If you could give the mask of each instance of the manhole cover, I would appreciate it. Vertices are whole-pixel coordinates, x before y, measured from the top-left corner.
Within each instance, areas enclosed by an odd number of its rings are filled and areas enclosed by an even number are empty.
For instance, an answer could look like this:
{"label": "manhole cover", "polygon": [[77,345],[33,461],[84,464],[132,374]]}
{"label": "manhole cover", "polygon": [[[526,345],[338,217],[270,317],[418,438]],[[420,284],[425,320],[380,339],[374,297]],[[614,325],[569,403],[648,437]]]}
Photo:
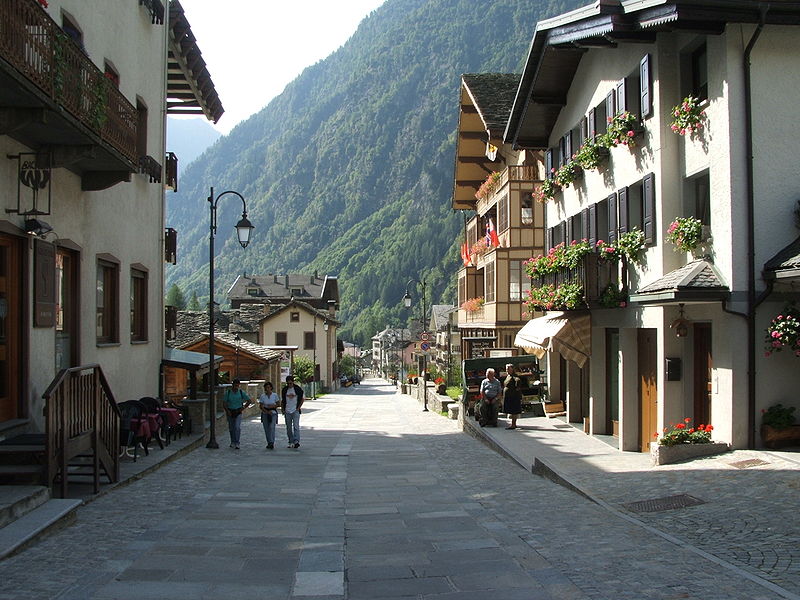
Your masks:
{"label": "manhole cover", "polygon": [[744,469],[759,466],[770,464],[768,462],[760,459],[747,459],[745,460],[729,463],[732,466],[739,469]]}
{"label": "manhole cover", "polygon": [[705,501],[686,494],[640,501],[623,504],[626,508],[635,512],[656,512],[693,506],[704,504]]}

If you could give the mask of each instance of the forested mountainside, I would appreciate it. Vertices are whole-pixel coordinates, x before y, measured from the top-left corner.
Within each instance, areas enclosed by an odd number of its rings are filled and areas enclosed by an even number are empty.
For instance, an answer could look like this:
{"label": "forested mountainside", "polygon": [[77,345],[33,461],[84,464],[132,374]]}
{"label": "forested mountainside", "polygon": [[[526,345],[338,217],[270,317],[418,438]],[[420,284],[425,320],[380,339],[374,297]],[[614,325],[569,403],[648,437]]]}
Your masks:
{"label": "forested mountainside", "polygon": [[223,135],[207,121],[200,118],[187,119],[183,118],[169,117],[167,131],[167,151],[175,153],[179,159],[179,174],[183,174],[187,166]]}
{"label": "forested mountainside", "polygon": [[[456,303],[455,274],[459,264],[458,244],[464,218],[451,209],[455,132],[458,114],[460,75],[472,72],[520,72],[537,22],[583,4],[575,0],[389,0],[364,20],[346,44],[324,60],[308,68],[263,109],[219,140],[184,171],[177,194],[169,194],[167,225],[179,231],[178,266],[167,265],[167,286],[177,282],[187,299],[195,291],[201,300],[208,295],[208,189],[238,191],[246,198],[249,216],[256,227],[250,246],[242,251],[232,228],[241,215],[241,202],[232,194],[219,201],[216,268],[217,296],[220,300],[237,275],[316,271],[340,277],[342,337],[366,345],[374,332],[412,317],[400,301],[410,278],[426,280],[427,303]],[[269,62],[281,58],[266,56],[253,61],[252,77],[269,77]]]}

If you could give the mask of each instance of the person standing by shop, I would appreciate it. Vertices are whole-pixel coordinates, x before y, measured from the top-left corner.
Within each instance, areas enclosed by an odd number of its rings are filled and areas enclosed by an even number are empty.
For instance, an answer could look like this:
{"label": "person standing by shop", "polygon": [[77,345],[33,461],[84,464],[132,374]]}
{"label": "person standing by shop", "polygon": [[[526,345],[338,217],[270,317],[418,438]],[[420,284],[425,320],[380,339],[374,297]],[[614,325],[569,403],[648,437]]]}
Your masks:
{"label": "person standing by shop", "polygon": [[241,423],[243,410],[247,408],[251,405],[251,400],[247,393],[240,389],[240,379],[233,379],[231,388],[226,390],[223,401],[223,405],[227,418],[231,442],[230,447],[238,450],[240,446]]}
{"label": "person standing by shop", "polygon": [[506,376],[503,381],[503,406],[504,412],[508,414],[511,420],[511,424],[505,428],[512,430],[517,428],[517,419],[522,411],[522,394],[523,382],[521,378],[515,374],[515,368],[513,364],[508,364],[505,366],[506,372]]}
{"label": "person standing by shop", "polygon": [[281,396],[281,411],[284,415],[288,440],[288,448],[300,448],[300,438],[299,425],[301,409],[304,399],[304,392],[302,388],[294,383],[294,379],[291,375],[286,377],[286,386],[283,388]]}
{"label": "person standing by shop", "polygon": [[480,393],[479,422],[482,427],[497,427],[497,421],[499,409],[498,405],[502,391],[502,384],[495,376],[495,371],[492,367],[486,370],[486,378],[482,380],[480,387]]}
{"label": "person standing by shop", "polygon": [[275,433],[278,417],[278,405],[280,400],[277,394],[273,390],[273,386],[271,382],[265,382],[265,392],[259,398],[259,407],[261,411],[261,420],[264,430],[267,444],[265,448],[269,450],[274,449]]}

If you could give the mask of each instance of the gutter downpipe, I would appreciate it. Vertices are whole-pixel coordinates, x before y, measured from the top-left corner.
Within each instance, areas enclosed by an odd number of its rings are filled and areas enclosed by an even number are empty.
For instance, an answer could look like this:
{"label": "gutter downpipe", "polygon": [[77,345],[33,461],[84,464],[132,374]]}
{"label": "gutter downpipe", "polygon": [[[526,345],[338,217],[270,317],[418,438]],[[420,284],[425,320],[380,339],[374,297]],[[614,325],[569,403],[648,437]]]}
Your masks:
{"label": "gutter downpipe", "polygon": [[755,277],[754,174],[753,136],[751,61],[751,53],[763,29],[770,4],[761,4],[760,9],[760,17],[758,25],[745,49],[743,58],[744,68],[746,148],[747,204],[747,266],[748,270],[747,291],[747,324],[748,382],[748,448],[755,448],[756,378],[755,344],[756,314],[757,303],[755,285]]}

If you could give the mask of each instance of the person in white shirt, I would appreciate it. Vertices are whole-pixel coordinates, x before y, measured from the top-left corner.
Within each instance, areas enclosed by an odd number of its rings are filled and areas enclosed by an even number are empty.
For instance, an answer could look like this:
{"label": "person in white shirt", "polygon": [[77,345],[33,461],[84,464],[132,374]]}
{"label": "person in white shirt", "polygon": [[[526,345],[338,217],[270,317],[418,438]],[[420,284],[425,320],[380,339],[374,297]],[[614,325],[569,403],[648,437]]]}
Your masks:
{"label": "person in white shirt", "polygon": [[299,424],[301,409],[304,399],[304,392],[302,388],[294,383],[293,375],[286,378],[286,386],[283,388],[281,396],[281,412],[284,414],[289,448],[300,448],[300,439]]}
{"label": "person in white shirt", "polygon": [[274,449],[275,433],[278,417],[277,411],[279,400],[278,394],[273,391],[273,386],[271,382],[265,382],[265,390],[259,398],[259,407],[261,411],[261,421],[265,433],[267,444],[266,449]]}

